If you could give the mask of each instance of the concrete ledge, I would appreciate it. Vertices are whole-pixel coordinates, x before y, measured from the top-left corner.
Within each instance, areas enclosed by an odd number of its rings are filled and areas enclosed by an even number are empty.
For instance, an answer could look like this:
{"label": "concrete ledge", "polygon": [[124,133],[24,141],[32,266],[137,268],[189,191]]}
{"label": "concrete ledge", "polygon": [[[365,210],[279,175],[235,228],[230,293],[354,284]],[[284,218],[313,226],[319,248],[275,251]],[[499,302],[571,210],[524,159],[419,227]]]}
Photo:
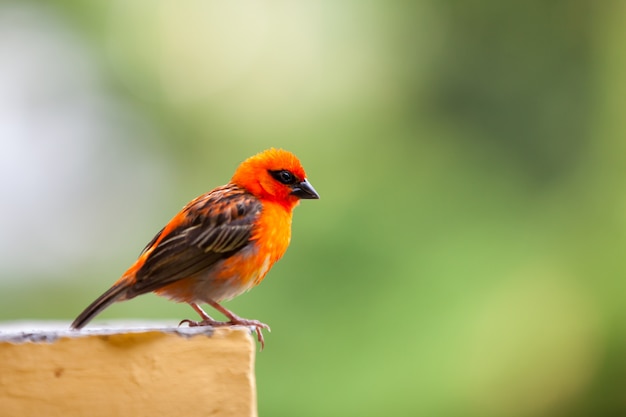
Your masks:
{"label": "concrete ledge", "polygon": [[8,416],[207,416],[257,416],[257,408],[254,363],[256,346],[248,328],[240,327],[209,328],[162,327],[144,323],[138,325],[118,322],[111,328],[90,328],[80,331],[68,331],[69,323],[0,323],[0,414]]}

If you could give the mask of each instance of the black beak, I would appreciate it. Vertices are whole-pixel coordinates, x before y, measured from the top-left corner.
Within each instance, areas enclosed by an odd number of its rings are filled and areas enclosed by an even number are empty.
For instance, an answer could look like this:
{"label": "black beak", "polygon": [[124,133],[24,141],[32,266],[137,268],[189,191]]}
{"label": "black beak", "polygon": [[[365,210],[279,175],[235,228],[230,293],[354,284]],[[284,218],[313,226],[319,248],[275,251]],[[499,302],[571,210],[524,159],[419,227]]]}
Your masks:
{"label": "black beak", "polygon": [[302,199],[320,199],[319,195],[310,183],[306,179],[301,182],[293,186],[291,194],[298,197]]}

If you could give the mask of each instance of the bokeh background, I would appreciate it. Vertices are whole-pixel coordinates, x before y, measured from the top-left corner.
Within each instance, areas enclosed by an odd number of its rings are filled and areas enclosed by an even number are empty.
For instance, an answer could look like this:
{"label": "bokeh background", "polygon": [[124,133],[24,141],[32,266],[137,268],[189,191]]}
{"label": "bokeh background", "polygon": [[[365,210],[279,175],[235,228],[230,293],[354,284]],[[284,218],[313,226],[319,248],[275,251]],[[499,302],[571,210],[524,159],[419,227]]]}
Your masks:
{"label": "bokeh background", "polygon": [[[72,319],[132,263],[145,244],[188,200],[228,180],[239,161],[267,147],[285,147],[299,156],[322,199],[303,202],[295,214],[292,247],[259,288],[225,305],[241,315],[270,323],[266,350],[256,357],[260,415],[265,416],[626,416],[626,115],[626,2],[524,0],[320,1],[315,2],[166,0],[46,1],[0,1],[0,319]],[[110,307],[100,318],[166,319],[174,323],[193,314],[190,308],[149,295]]]}

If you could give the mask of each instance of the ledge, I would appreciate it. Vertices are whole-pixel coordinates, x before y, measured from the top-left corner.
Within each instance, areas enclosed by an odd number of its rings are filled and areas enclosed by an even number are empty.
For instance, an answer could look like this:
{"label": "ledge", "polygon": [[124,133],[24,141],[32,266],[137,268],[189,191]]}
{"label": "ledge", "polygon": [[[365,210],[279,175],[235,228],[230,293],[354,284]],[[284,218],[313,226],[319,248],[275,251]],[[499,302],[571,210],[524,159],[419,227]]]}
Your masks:
{"label": "ledge", "polygon": [[38,416],[208,416],[257,416],[254,364],[256,346],[247,327],[196,328],[160,326],[154,323],[140,323],[116,322],[106,328],[88,328],[81,331],[68,330],[69,323],[0,323],[0,402],[3,415]]}

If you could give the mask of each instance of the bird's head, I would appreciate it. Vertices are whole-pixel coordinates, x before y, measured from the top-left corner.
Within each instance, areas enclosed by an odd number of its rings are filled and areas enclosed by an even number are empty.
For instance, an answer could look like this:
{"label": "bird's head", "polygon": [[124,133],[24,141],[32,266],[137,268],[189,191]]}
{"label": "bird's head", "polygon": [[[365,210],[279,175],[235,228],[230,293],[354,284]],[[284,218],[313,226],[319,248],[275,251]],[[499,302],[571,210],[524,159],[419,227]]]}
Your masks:
{"label": "bird's head", "polygon": [[232,178],[231,182],[244,188],[256,197],[262,199],[276,201],[292,208],[296,206],[300,199],[319,199],[319,195],[308,181],[304,169],[296,156],[286,150],[270,148],[249,158],[240,164]]}

